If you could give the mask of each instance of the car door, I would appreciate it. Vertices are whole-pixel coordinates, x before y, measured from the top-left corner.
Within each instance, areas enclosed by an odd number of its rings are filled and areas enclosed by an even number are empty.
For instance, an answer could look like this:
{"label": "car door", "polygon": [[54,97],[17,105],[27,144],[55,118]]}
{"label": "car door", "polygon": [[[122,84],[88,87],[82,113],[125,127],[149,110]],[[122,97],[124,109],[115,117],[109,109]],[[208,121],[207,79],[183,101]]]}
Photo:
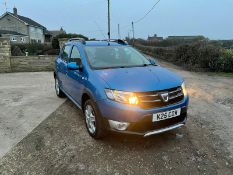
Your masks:
{"label": "car door", "polygon": [[67,75],[68,71],[67,66],[70,54],[71,46],[72,45],[65,45],[63,48],[61,53],[60,56],[59,62],[57,66],[58,72],[58,78],[60,82],[59,82],[60,84],[60,86],[66,93],[68,89],[67,79]]}
{"label": "car door", "polygon": [[[68,92],[72,97],[78,104],[81,104],[81,98],[84,87],[83,83],[84,79],[84,74],[83,67],[82,69],[76,70],[68,70],[68,75],[69,79],[68,81],[69,87]],[[69,62],[75,62],[77,63],[81,61],[79,60],[82,60],[78,45],[77,47],[75,44],[72,48],[70,57]]]}

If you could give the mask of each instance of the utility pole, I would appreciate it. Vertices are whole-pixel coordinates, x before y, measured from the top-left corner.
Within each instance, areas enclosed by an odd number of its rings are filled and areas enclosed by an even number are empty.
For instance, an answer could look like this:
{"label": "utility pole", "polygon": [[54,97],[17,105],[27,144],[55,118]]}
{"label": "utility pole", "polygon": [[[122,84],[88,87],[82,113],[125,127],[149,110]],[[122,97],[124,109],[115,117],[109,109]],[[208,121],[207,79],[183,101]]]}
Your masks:
{"label": "utility pole", "polygon": [[118,24],[118,39],[121,39],[120,28],[120,24]]}
{"label": "utility pole", "polygon": [[133,45],[134,47],[135,37],[135,33],[134,26],[134,22],[132,22],[132,26],[133,38]]}
{"label": "utility pole", "polygon": [[110,29],[111,31],[110,24],[110,0],[106,0],[108,1],[108,38],[110,42],[111,37],[111,33]]}

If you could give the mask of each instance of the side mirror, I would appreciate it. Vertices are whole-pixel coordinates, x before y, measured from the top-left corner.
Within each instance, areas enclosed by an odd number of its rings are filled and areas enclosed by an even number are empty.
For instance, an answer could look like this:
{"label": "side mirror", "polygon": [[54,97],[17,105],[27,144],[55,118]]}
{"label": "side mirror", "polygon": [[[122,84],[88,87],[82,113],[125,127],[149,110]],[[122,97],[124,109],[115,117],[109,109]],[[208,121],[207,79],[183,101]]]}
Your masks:
{"label": "side mirror", "polygon": [[148,57],[149,62],[153,65],[157,65],[156,62],[156,60],[155,59],[150,57],[149,59]]}
{"label": "side mirror", "polygon": [[157,65],[156,60],[156,59],[148,55],[144,54],[144,55],[152,65]]}
{"label": "side mirror", "polygon": [[70,70],[82,70],[82,62],[80,58],[77,58],[72,60],[75,60],[76,62],[73,61],[67,64],[67,68]]}
{"label": "side mirror", "polygon": [[76,70],[80,69],[79,65],[75,62],[71,62],[67,64],[67,68],[70,70]]}

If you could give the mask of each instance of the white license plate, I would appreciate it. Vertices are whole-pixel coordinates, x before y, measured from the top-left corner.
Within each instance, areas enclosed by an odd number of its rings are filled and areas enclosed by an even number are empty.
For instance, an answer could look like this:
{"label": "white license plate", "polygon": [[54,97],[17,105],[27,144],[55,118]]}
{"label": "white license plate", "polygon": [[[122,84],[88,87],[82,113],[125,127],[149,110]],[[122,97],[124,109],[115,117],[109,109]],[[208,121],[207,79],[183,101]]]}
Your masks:
{"label": "white license plate", "polygon": [[164,112],[153,114],[153,118],[152,121],[155,122],[168,119],[173,118],[179,116],[180,116],[181,112],[181,108],[177,109]]}

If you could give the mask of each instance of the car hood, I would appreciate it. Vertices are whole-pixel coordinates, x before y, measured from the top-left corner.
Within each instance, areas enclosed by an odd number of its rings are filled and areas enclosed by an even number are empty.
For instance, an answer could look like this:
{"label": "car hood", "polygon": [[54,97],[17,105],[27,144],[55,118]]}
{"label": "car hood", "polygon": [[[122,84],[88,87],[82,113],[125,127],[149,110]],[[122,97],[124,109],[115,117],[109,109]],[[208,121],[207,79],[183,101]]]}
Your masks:
{"label": "car hood", "polygon": [[123,68],[105,69],[99,70],[95,70],[96,74],[101,78],[108,84],[109,88],[118,90],[134,92],[142,92],[149,91],[162,90],[171,88],[179,86],[181,86],[182,82],[183,82],[182,78],[174,73],[166,69],[159,66],[149,66],[145,67],[141,67]]}

